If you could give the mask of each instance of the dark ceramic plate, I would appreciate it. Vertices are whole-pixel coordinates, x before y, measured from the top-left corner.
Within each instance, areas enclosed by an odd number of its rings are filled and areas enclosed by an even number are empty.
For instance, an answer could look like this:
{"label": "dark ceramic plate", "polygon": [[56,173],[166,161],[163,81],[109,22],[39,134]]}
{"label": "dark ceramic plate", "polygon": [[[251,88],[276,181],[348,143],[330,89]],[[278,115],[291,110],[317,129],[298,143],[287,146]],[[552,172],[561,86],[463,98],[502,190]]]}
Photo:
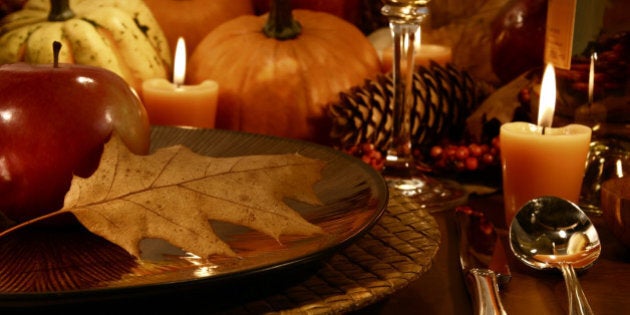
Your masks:
{"label": "dark ceramic plate", "polygon": [[219,157],[259,154],[297,153],[325,161],[327,165],[323,172],[323,179],[315,185],[315,190],[324,206],[314,206],[287,201],[301,216],[325,229],[326,234],[309,237],[283,237],[280,243],[263,234],[238,226],[217,222],[212,223],[218,235],[230,245],[242,257],[203,260],[187,254],[161,240],[149,239],[142,241],[143,260],[136,260],[118,247],[80,228],[32,227],[17,231],[0,239],[0,307],[69,303],[118,297],[128,297],[190,286],[209,288],[215,284],[233,281],[246,281],[251,277],[319,260],[350,243],[374,224],[382,214],[387,204],[388,194],[386,185],[381,176],[362,162],[330,148],[301,141],[220,130],[188,129],[169,127],[154,127],[152,131],[152,149],[178,144],[183,144],[200,154]]}

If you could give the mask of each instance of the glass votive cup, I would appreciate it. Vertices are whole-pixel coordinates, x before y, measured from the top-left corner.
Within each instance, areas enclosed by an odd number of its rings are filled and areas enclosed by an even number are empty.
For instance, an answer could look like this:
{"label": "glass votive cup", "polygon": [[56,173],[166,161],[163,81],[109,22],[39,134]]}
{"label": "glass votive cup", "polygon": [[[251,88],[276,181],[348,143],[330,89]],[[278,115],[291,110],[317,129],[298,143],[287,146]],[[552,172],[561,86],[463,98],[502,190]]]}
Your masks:
{"label": "glass votive cup", "polygon": [[624,140],[612,138],[598,140],[591,142],[584,178],[582,186],[579,205],[587,214],[596,216],[602,214],[601,203],[601,195],[602,185],[605,181],[616,178],[621,178],[630,176],[630,143]]}

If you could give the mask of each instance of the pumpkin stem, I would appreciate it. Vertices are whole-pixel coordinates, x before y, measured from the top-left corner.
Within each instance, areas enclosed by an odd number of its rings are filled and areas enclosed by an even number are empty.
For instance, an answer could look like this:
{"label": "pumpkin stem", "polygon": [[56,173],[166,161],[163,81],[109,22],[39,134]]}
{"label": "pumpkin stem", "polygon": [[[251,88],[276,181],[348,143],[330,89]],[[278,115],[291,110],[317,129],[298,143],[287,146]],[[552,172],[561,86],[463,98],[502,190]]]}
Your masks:
{"label": "pumpkin stem", "polygon": [[301,34],[301,24],[293,18],[291,7],[290,0],[271,0],[270,10],[267,21],[263,29],[263,31],[268,37],[280,40],[294,39]]}
{"label": "pumpkin stem", "polygon": [[71,9],[69,4],[69,0],[50,0],[50,11],[48,17],[48,21],[65,21],[74,17],[75,13]]}
{"label": "pumpkin stem", "polygon": [[61,43],[57,41],[53,41],[53,66],[54,68],[58,68],[59,62],[59,56],[62,45]]}

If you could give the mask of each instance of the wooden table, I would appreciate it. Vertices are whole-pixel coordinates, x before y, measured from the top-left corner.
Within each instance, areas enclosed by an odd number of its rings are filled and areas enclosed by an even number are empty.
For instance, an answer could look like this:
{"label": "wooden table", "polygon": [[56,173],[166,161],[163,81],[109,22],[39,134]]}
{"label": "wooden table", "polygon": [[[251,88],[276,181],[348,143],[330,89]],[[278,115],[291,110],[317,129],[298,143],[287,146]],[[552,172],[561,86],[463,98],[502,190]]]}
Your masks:
{"label": "wooden table", "polygon": [[[438,222],[442,236],[442,243],[430,270],[408,286],[380,302],[355,313],[359,314],[473,314],[471,305],[460,270],[458,261],[457,232],[452,211],[444,211],[433,214]],[[594,312],[599,315],[630,314],[630,249],[625,247],[617,241],[606,227],[601,217],[593,218],[602,242],[602,253],[598,261],[589,269],[579,274],[580,282]],[[512,254],[508,253],[512,274],[512,278],[506,289],[501,292],[501,297],[508,314],[544,315],[549,314],[567,314],[567,297],[563,279],[560,273],[555,271],[537,271],[529,268],[517,261]],[[501,229],[500,233],[505,234],[505,226],[502,212],[503,206],[501,194],[471,198],[469,204],[477,209],[486,211],[491,220]]]}

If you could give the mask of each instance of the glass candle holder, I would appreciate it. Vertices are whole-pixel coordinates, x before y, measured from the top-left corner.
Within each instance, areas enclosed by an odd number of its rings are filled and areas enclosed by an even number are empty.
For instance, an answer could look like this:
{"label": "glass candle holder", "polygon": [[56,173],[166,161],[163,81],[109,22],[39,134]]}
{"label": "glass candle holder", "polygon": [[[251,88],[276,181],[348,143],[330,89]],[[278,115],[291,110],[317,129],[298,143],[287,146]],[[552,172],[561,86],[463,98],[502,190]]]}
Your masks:
{"label": "glass candle holder", "polygon": [[412,142],[410,130],[411,110],[413,105],[412,84],[416,43],[420,43],[421,23],[429,14],[428,4],[429,0],[383,0],[382,14],[388,18],[393,41],[393,57],[392,74],[394,90],[393,97],[393,138],[387,152],[383,174],[391,188],[396,189],[404,195],[415,198],[424,207],[431,210],[440,210],[450,208],[465,201],[467,196],[461,186],[455,182],[435,179],[428,176],[421,171],[421,166],[414,158],[412,152]]}

